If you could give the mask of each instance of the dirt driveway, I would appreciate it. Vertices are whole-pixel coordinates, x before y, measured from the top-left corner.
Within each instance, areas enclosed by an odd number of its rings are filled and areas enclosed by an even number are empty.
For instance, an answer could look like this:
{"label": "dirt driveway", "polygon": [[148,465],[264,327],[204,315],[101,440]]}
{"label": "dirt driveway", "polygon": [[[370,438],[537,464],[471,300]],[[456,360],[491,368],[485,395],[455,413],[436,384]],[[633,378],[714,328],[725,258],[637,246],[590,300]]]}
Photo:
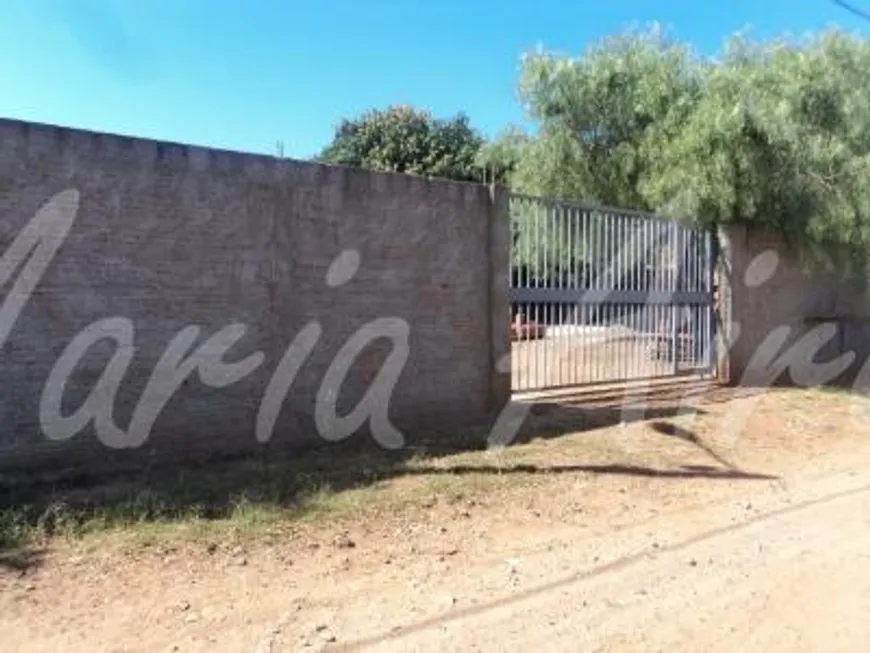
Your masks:
{"label": "dirt driveway", "polygon": [[[15,651],[493,651],[867,651],[870,641],[870,440],[860,427],[870,414],[868,401],[826,391],[770,391],[763,399],[706,396],[695,401],[695,414],[625,423],[540,439],[500,451],[468,452],[408,463],[406,473],[365,492],[365,505],[306,523],[269,523],[251,537],[164,528],[144,543],[125,532],[101,532],[71,542],[52,541],[42,563],[24,571],[0,571],[0,629],[4,650]],[[746,421],[737,438],[727,426]]]}

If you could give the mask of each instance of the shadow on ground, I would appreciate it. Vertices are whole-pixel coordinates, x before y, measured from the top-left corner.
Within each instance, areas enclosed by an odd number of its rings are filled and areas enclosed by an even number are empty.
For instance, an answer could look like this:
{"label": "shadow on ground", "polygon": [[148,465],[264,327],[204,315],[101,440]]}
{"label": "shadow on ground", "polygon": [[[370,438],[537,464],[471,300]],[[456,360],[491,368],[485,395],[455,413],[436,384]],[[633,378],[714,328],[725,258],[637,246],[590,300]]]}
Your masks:
{"label": "shadow on ground", "polygon": [[741,470],[721,459],[692,433],[663,420],[678,415],[704,412],[686,405],[683,390],[679,396],[657,395],[625,409],[620,399],[577,397],[527,404],[528,414],[511,447],[536,439],[556,438],[636,420],[653,420],[652,427],[665,437],[676,437],[702,448],[717,465],[664,470],[620,464],[519,465],[494,467],[474,464],[430,465],[425,463],[448,455],[486,450],[488,431],[435,436],[399,451],[381,449],[364,436],[300,453],[251,457],[239,460],[215,460],[206,465],[141,472],[136,477],[71,475],[48,482],[0,484],[0,567],[23,569],[40,562],[39,553],[27,547],[36,532],[41,537],[85,531],[95,524],[106,527],[151,521],[229,518],[243,505],[268,505],[301,515],[308,510],[311,497],[323,492],[339,492],[409,475],[493,474],[608,474],[668,478],[688,478],[760,480],[772,477]]}
{"label": "shadow on ground", "polygon": [[722,469],[710,466],[684,466],[678,469],[664,470],[638,466],[612,464],[608,465],[548,465],[544,466],[527,464],[505,466],[479,465],[457,465],[446,468],[440,467],[415,467],[405,473],[414,475],[453,474],[457,475],[466,474],[542,474],[587,473],[635,476],[655,478],[697,478],[743,480],[777,480],[776,476],[746,472],[738,469]]}

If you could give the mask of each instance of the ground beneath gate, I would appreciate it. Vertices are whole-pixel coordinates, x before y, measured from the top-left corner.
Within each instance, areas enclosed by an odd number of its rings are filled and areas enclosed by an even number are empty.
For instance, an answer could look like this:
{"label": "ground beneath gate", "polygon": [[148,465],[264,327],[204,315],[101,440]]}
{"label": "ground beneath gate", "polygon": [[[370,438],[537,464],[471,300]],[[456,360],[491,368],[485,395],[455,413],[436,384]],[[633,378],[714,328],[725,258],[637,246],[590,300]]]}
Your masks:
{"label": "ground beneath gate", "polygon": [[668,397],[650,408],[646,419],[632,422],[619,410],[564,405],[538,408],[532,418],[538,438],[498,451],[455,451],[407,458],[385,470],[368,458],[340,462],[349,470],[372,465],[367,481],[323,487],[291,507],[249,501],[214,519],[177,512],[137,520],[81,523],[73,533],[55,525],[54,534],[8,530],[0,575],[0,640],[7,651],[289,651],[320,650],[424,651],[462,650],[645,651],[653,650],[866,651],[870,645],[870,444],[866,431],[870,402],[844,393],[786,390],[736,398],[722,390],[679,401]]}

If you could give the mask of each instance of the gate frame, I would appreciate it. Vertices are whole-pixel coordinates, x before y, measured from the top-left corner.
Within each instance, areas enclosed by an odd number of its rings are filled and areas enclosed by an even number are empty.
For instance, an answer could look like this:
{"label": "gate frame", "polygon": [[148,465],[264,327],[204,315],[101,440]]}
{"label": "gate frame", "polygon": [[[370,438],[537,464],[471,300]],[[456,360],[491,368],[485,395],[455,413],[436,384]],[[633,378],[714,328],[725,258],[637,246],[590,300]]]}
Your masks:
{"label": "gate frame", "polygon": [[[510,313],[512,317],[516,305],[553,305],[638,307],[642,306],[671,307],[669,315],[672,373],[652,376],[629,376],[604,380],[516,388],[511,374],[512,392],[535,392],[564,389],[669,379],[678,380],[692,377],[722,379],[724,370],[719,352],[723,345],[721,323],[723,303],[720,262],[720,245],[717,230],[684,223],[680,220],[653,213],[563,199],[509,192],[509,210],[510,228],[508,277]],[[595,288],[581,285],[570,287],[518,286],[514,282],[514,272],[521,269],[515,262],[515,217],[514,206],[516,201],[534,204],[539,208],[573,210],[571,224],[592,214],[616,217],[621,220],[673,225],[674,231],[676,259],[673,287],[667,290],[611,288]],[[684,308],[706,309],[705,325],[692,326],[692,333],[704,333],[701,361],[698,366],[685,370],[680,369],[680,356],[677,350],[679,317],[678,312]],[[684,232],[692,232],[701,236],[704,244],[705,259],[695,267],[696,280],[703,279],[704,290],[686,290],[685,260],[688,251],[684,242]],[[691,252],[698,259],[698,249]]]}

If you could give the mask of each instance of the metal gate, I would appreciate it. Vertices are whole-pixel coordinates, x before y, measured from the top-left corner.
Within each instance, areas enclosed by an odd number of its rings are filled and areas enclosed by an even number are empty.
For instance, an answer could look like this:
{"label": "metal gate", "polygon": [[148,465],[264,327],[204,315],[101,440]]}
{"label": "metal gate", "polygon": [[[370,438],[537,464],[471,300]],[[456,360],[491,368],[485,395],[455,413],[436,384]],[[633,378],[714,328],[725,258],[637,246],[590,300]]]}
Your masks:
{"label": "metal gate", "polygon": [[511,261],[512,378],[514,391],[532,390],[692,375],[707,376],[715,374],[714,278],[715,240],[711,232],[648,214],[596,207],[514,194],[511,199],[513,238]]}

